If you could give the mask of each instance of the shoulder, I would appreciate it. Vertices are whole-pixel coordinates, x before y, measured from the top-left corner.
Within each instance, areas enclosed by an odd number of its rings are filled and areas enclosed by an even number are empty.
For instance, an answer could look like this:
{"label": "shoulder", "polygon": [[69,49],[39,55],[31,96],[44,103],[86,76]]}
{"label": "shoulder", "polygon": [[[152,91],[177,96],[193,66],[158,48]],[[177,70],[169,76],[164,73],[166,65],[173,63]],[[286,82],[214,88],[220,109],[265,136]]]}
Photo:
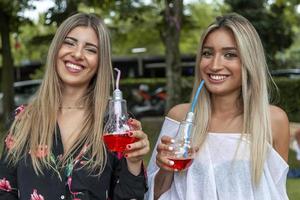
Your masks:
{"label": "shoulder", "polygon": [[285,111],[279,107],[272,105],[270,105],[270,114],[271,124],[273,135],[276,138],[277,135],[275,134],[280,134],[281,130],[284,129],[288,129],[289,127],[289,122],[288,117]]}
{"label": "shoulder", "polygon": [[270,105],[270,113],[271,125],[273,141],[273,145],[276,151],[286,160],[287,160],[288,154],[289,145],[290,137],[289,122],[288,117],[285,111],[280,108],[276,106]]}
{"label": "shoulder", "polygon": [[169,117],[177,121],[181,121],[184,120],[187,113],[189,109],[190,105],[191,104],[185,103],[187,104],[179,104],[170,109],[170,110],[167,115]]}

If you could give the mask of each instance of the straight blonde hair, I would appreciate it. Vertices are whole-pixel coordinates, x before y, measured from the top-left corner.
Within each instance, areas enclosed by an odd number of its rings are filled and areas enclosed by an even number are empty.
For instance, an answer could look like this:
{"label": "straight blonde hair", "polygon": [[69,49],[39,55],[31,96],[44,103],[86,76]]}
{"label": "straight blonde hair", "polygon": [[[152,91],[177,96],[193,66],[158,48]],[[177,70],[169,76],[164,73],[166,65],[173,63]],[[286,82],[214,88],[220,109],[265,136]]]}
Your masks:
{"label": "straight blonde hair", "polygon": [[[251,162],[252,180],[255,185],[258,185],[261,177],[267,152],[268,144],[272,144],[272,134],[270,122],[269,109],[268,77],[270,77],[266,61],[263,47],[260,38],[252,24],[245,18],[238,14],[232,13],[221,17],[217,17],[215,22],[210,25],[202,35],[197,55],[195,70],[196,73],[194,82],[193,97],[202,78],[199,71],[199,65],[202,53],[202,47],[205,40],[210,33],[218,29],[223,28],[229,30],[233,33],[237,46],[242,64],[241,69],[242,73],[241,104],[243,108],[243,126],[242,135],[247,136],[251,143],[250,151],[251,153]],[[195,123],[197,124],[194,136],[197,143],[200,147],[202,145],[207,135],[209,122],[211,117],[211,103],[209,91],[203,88],[203,94],[201,94],[195,110]]]}
{"label": "straight blonde hair", "polygon": [[15,119],[10,129],[10,133],[13,137],[14,143],[13,147],[8,152],[8,157],[9,161],[15,164],[21,159],[26,157],[30,151],[35,151],[41,146],[46,146],[48,154],[45,158],[38,158],[33,152],[30,155],[34,169],[37,174],[42,173],[42,169],[50,162],[50,156],[53,146],[53,139],[56,135],[57,117],[62,97],[62,84],[56,69],[57,56],[58,52],[62,45],[65,38],[70,31],[79,26],[89,27],[93,28],[98,37],[98,44],[99,48],[98,55],[99,59],[97,72],[91,81],[85,94],[81,99],[86,109],[82,127],[78,135],[69,149],[64,154],[62,164],[67,164],[68,160],[74,157],[77,152],[82,148],[87,145],[91,157],[86,164],[92,170],[96,170],[101,174],[106,164],[106,153],[102,139],[103,122],[104,114],[109,98],[113,75],[111,61],[111,49],[109,32],[102,21],[97,16],[90,14],[78,13],[66,19],[58,28],[49,48],[46,64],[46,71],[40,87],[35,97],[26,107],[22,114]]}

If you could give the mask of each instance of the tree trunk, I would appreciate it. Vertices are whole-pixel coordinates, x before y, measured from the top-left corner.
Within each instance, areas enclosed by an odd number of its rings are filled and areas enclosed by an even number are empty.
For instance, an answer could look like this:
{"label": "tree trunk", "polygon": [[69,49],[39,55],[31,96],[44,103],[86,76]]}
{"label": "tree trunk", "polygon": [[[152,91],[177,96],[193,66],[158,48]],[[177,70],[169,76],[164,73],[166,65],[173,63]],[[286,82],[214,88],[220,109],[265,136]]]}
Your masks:
{"label": "tree trunk", "polygon": [[181,67],[181,58],[179,46],[180,39],[181,21],[183,10],[183,0],[165,0],[164,24],[165,22],[164,29],[165,29],[162,33],[163,39],[165,43],[166,53],[166,66],[167,88],[167,94],[168,94],[166,110],[167,111],[176,104],[180,103],[181,97],[181,76],[182,72]]}
{"label": "tree trunk", "polygon": [[11,120],[12,112],[14,108],[14,92],[13,87],[14,77],[14,73],[13,60],[11,50],[10,40],[9,33],[10,35],[9,25],[10,19],[8,15],[4,12],[0,10],[0,25],[1,23],[0,29],[2,48],[2,56],[3,60],[2,71],[2,85],[3,99],[2,103],[3,107],[3,116],[2,121],[6,127],[8,125],[10,120]]}

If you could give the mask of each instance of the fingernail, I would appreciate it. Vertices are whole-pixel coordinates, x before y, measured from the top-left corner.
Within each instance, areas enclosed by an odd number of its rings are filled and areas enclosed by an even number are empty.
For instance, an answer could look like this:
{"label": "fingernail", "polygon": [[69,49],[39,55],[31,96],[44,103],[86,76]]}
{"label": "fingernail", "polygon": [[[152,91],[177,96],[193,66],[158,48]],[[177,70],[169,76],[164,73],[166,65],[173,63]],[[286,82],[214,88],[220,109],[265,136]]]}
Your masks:
{"label": "fingernail", "polygon": [[174,161],[169,161],[169,165],[173,166],[174,165]]}
{"label": "fingernail", "polygon": [[171,151],[175,149],[171,146],[168,147],[168,149]]}
{"label": "fingernail", "polygon": [[171,139],[171,143],[174,144],[175,142],[175,140],[173,139]]}

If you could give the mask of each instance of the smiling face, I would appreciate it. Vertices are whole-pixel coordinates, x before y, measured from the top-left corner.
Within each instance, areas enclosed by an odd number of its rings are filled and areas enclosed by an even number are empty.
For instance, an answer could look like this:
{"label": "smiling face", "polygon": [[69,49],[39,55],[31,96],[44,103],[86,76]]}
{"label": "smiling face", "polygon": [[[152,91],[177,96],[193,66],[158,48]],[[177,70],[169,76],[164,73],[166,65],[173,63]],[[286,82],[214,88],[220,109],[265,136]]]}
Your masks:
{"label": "smiling face", "polygon": [[97,70],[99,58],[98,53],[99,49],[98,44],[98,38],[96,33],[93,28],[86,26],[78,26],[70,31],[64,40],[62,45],[58,53],[57,66],[57,71],[60,78],[65,86],[80,87],[87,87],[89,83],[94,76]]}
{"label": "smiling face", "polygon": [[201,59],[199,64],[200,68],[200,73],[201,77],[205,80],[205,85],[209,92],[215,95],[225,95],[233,93],[240,93],[241,86],[242,82],[241,67],[241,62],[235,39],[233,34],[230,30],[223,28],[219,28],[209,33],[203,43]]}

